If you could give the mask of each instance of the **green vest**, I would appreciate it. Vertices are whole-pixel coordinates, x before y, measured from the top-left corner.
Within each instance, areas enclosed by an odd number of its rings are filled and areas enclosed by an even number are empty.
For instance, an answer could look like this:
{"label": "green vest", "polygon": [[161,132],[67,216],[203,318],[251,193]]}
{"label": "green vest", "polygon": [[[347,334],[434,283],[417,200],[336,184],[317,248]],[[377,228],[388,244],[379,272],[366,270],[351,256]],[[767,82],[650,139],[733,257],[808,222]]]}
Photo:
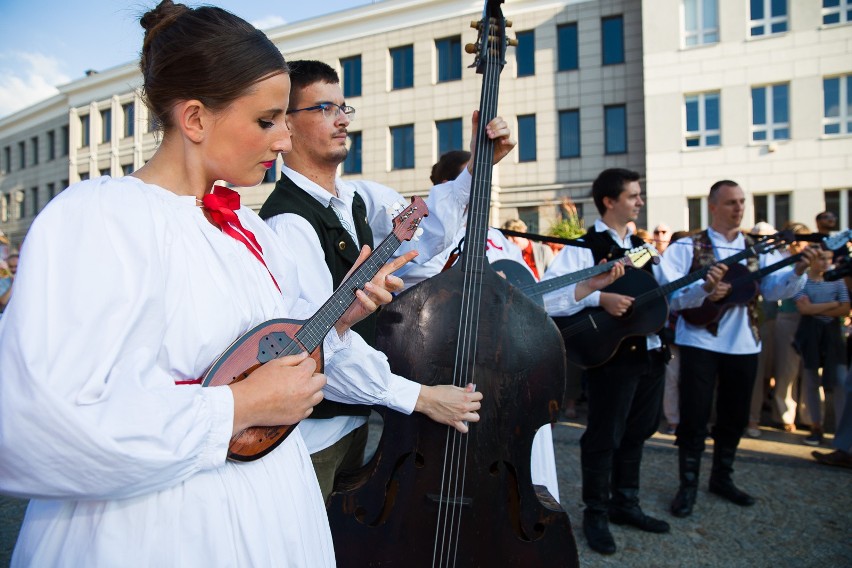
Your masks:
{"label": "green vest", "polygon": [[[352,208],[356,234],[359,240],[358,245],[354,242],[330,206],[326,207],[283,174],[258,214],[265,220],[284,213],[291,213],[303,217],[314,229],[319,239],[324,255],[324,259],[332,276],[333,286],[336,290],[357,259],[360,249],[364,243],[373,248],[373,233],[367,222],[365,203],[359,195],[355,193]],[[368,406],[337,403],[326,399],[314,408],[311,418],[328,418],[340,415],[367,415],[371,412]],[[375,345],[376,314],[374,313],[352,327],[371,346]]]}

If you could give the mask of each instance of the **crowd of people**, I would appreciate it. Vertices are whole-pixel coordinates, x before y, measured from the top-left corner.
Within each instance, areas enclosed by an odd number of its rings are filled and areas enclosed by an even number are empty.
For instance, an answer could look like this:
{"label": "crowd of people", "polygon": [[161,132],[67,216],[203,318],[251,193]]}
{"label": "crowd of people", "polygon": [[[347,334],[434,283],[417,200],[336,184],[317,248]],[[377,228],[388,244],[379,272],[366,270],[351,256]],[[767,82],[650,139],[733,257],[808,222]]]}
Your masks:
{"label": "crowd of people", "polygon": [[[323,372],[306,353],[271,360],[225,386],[200,388],[205,371],[240,335],[271,319],[309,317],[392,230],[388,204],[402,199],[395,190],[373,182],[341,180],[336,173],[346,157],[347,128],[356,110],[346,103],[335,69],[319,61],[286,61],[267,36],[243,20],[214,6],[191,8],[165,0],[140,18],[145,33],[140,64],[145,101],[162,130],[161,144],[146,165],[127,177],[98,177],[69,186],[37,217],[26,238],[19,277],[17,250],[0,234],[0,353],[5,369],[0,386],[0,492],[30,499],[12,565],[99,565],[130,557],[140,564],[334,566],[335,555],[324,505],[341,473],[363,463],[369,408],[380,405],[408,415],[416,412],[463,434],[476,427],[482,394],[472,386],[424,386],[392,372],[385,355],[375,348],[375,311],[404,289],[451,266],[463,245],[479,116],[473,112],[471,150],[444,155],[433,170],[421,240],[407,244],[355,295],[356,300],[323,338]],[[821,445],[829,425],[835,432],[833,453],[813,452],[819,463],[852,467],[852,411],[844,321],[850,314],[848,282],[826,276],[841,257],[803,240],[747,259],[742,253],[776,230],[763,224],[741,231],[746,192],[733,180],[719,180],[708,189],[709,227],[687,233],[661,223],[650,231],[635,227],[644,203],[639,173],[618,168],[601,171],[591,189],[600,218],[573,243],[542,241],[518,218],[488,231],[488,261],[514,260],[540,282],[611,262],[610,270],[544,295],[544,309],[555,318],[570,318],[590,311],[615,321],[642,313],[646,293],[630,291],[633,280],[678,285],[664,300],[672,313],[660,327],[622,336],[605,362],[584,368],[568,360],[565,413],[575,417],[577,400],[585,396],[588,422],[580,443],[584,534],[592,550],[609,555],[618,550],[609,522],[666,534],[670,523],[646,514],[640,506],[640,471],[644,442],[665,422],[678,447],[678,482],[669,511],[676,517],[690,516],[696,504],[701,458],[708,436],[714,439],[709,491],[737,505],[752,506],[756,500],[733,482],[735,456],[742,435],[759,436],[767,407],[780,429],[808,428],[805,444]],[[793,261],[760,279],[759,296],[731,306],[710,325],[694,325],[683,316],[688,310],[729,297],[736,283],[725,278],[737,258],[752,273],[783,261],[790,254]],[[262,459],[239,464],[226,460],[231,439],[246,428],[299,424],[299,428]],[[559,500],[551,431],[545,426],[532,444],[531,479]],[[239,188],[258,184],[280,154],[284,156],[282,176],[258,215],[239,204],[239,195],[217,181]],[[499,116],[484,126],[497,163],[516,146],[507,123]],[[638,246],[653,247],[661,261],[633,270],[616,261]],[[837,217],[827,211],[816,218],[818,233],[836,232]],[[825,396],[833,399],[834,424],[826,425]],[[91,257],[98,258],[98,271],[78,270]],[[789,226],[795,234],[810,234],[804,225]]]}

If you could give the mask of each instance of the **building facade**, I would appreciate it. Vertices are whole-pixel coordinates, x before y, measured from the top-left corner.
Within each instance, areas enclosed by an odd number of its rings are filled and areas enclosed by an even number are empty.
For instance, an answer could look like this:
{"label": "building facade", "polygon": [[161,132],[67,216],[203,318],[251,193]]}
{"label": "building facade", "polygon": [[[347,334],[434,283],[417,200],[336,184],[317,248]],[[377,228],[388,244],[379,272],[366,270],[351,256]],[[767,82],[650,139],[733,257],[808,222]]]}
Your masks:
{"label": "building facade", "polygon": [[[851,84],[849,0],[507,0],[502,7],[518,46],[509,48],[500,81],[498,112],[509,122],[518,141],[517,149],[494,168],[491,223],[520,216],[534,232],[545,232],[562,216],[561,201],[570,196],[589,226],[598,216],[590,195],[592,179],[605,167],[623,167],[639,171],[646,183],[647,216],[640,225],[666,221],[677,230],[706,223],[706,191],[716,178],[738,179],[750,196],[749,223],[759,217],[778,224],[787,219],[807,220],[828,204],[849,223]],[[444,151],[470,147],[471,115],[479,106],[481,77],[468,67],[475,59],[463,49],[478,38],[470,22],[481,19],[483,0],[386,0],[265,31],[288,60],[320,59],[339,71],[346,101],[358,110],[350,128],[350,155],[341,169],[342,177],[374,179],[410,196],[428,192],[430,168]],[[0,228],[19,244],[38,210],[70,183],[99,175],[124,175],[145,164],[159,143],[138,91],[142,81],[135,61],[60,86],[58,96],[0,120]],[[277,166],[261,185],[241,191],[244,202],[257,210],[273,187]]]}
{"label": "building facade", "polygon": [[765,220],[780,228],[788,221],[801,221],[815,230],[815,214],[827,208],[837,212],[843,228],[851,224],[849,193],[852,183],[852,3],[847,0],[643,0],[644,99],[646,122],[646,175],[649,224],[666,221],[675,229],[704,227],[708,221],[706,197],[712,182],[723,179],[736,180],[747,195],[744,228]]}

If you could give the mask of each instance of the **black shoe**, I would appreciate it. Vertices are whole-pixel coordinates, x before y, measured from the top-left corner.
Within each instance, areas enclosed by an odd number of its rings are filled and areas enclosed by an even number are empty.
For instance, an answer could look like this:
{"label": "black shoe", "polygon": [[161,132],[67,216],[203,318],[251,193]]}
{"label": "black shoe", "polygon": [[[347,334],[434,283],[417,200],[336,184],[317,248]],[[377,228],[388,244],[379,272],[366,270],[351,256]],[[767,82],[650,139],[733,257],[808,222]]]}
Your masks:
{"label": "black shoe", "polygon": [[608,526],[607,515],[604,513],[586,511],[584,511],[583,530],[589,546],[593,550],[602,554],[612,554],[616,552],[616,545]]}
{"label": "black shoe", "polygon": [[670,506],[670,510],[673,515],[680,518],[684,518],[691,515],[696,500],[697,490],[695,487],[680,487]]}
{"label": "black shoe", "polygon": [[610,507],[609,512],[609,521],[618,525],[629,525],[646,532],[657,533],[668,533],[670,530],[670,525],[666,522],[649,516],[644,513],[637,504],[629,508]]}
{"label": "black shoe", "polygon": [[751,506],[755,504],[755,499],[746,493],[738,489],[730,479],[726,480],[715,480],[711,477],[708,488],[710,493],[713,493],[730,501],[740,506]]}

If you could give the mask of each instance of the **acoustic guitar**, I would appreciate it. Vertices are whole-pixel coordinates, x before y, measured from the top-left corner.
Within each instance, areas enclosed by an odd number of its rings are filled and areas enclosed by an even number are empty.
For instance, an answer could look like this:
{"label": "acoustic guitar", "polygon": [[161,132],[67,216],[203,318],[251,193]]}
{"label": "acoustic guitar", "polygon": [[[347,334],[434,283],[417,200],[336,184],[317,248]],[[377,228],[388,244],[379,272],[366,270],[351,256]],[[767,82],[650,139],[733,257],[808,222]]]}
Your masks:
{"label": "acoustic guitar", "polygon": [[[413,197],[410,205],[393,220],[393,230],[371,254],[337,289],[312,317],[305,321],[280,318],[267,321],[253,328],[240,337],[215,361],[202,380],[202,387],[229,385],[245,379],[257,368],[270,360],[307,351],[317,363],[317,372],[322,370],[323,359],[321,346],[326,335],[356,299],[355,292],[372,279],[403,242],[419,236],[419,223],[429,213],[425,203],[420,197]],[[250,427],[234,435],[229,444],[228,459],[245,462],[260,459],[276,447],[295,429],[294,425],[264,427]]]}
{"label": "acoustic guitar", "polygon": [[497,273],[505,277],[508,282],[520,290],[528,297],[543,306],[543,295],[609,271],[617,264],[622,264],[626,267],[640,268],[650,261],[657,265],[660,261],[659,253],[650,245],[646,244],[626,251],[623,257],[571,273],[545,280],[537,281],[528,269],[516,261],[505,259],[495,261],[491,265]]}
{"label": "acoustic guitar", "polygon": [[[668,295],[705,277],[713,266],[707,266],[669,283],[661,286],[651,274],[643,270],[627,269],[626,274],[601,291],[635,297],[630,309],[620,317],[612,316],[600,307],[588,308],[572,316],[553,318],[563,335],[568,360],[583,368],[597,367],[607,362],[615,353],[623,340],[628,337],[645,335],[659,331],[668,320]],[[784,232],[764,237],[753,245],[736,254],[719,261],[729,267],[744,259],[774,250],[793,240],[791,232]]]}

